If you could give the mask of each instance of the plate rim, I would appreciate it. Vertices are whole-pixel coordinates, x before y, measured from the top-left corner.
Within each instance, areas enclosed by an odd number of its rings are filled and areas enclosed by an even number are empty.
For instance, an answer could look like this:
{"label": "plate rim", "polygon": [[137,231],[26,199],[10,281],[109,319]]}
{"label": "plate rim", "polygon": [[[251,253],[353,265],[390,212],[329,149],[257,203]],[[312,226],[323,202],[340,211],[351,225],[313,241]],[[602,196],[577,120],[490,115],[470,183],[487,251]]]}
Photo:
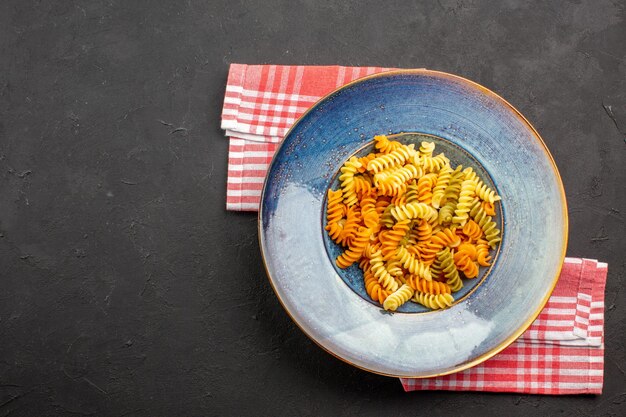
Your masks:
{"label": "plate rim", "polygon": [[441,71],[419,68],[421,69],[397,69],[364,76],[339,87],[321,97],[296,119],[277,146],[267,170],[268,174],[276,162],[276,156],[285,142],[284,140],[301,122],[305,117],[327,99],[343,90],[371,79],[402,75],[414,75],[431,76],[458,81],[469,84],[508,107],[516,117],[531,130],[535,138],[540,144],[545,156],[549,159],[552,170],[556,177],[563,209],[562,215],[563,225],[563,247],[557,271],[550,284],[549,290],[541,301],[537,310],[514,332],[496,347],[482,354],[470,361],[442,372],[425,375],[410,376],[398,375],[377,371],[354,363],[340,356],[324,346],[308,333],[293,316],[280,296],[277,290],[267,265],[265,249],[262,238],[263,230],[263,216],[262,203],[265,198],[269,177],[266,173],[263,185],[257,217],[257,236],[262,259],[267,278],[273,290],[281,305],[292,321],[307,337],[323,350],[343,362],[362,370],[379,375],[398,378],[412,378],[419,379],[430,378],[452,374],[471,368],[493,357],[509,346],[525,332],[541,313],[553,292],[560,276],[566,255],[569,230],[569,223],[567,203],[563,182],[553,157],[543,139],[536,129],[522,113],[510,103],[498,94],[476,82],[457,75]]}

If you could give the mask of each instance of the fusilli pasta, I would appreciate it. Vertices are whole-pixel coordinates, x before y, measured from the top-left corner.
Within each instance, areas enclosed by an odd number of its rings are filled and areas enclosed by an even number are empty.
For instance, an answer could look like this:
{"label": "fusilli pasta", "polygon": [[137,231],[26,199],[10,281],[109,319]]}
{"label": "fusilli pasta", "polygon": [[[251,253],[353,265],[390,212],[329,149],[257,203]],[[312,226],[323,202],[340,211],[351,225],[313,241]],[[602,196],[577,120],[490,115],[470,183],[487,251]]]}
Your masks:
{"label": "fusilli pasta", "polygon": [[406,145],[381,135],[374,138],[375,151],[363,156],[349,158],[340,169],[339,189],[328,191],[325,229],[332,240],[345,249],[335,260],[337,267],[344,269],[356,263],[363,272],[365,291],[372,300],[381,304],[384,309],[394,311],[409,301],[417,303],[434,310],[450,307],[454,301],[454,294],[464,287],[463,280],[478,277],[481,267],[491,266],[490,249],[494,249],[501,238],[494,219],[496,203],[502,199],[489,187],[471,167],[452,167],[448,158],[442,152],[434,157],[435,143],[422,141],[417,151],[414,144]]}

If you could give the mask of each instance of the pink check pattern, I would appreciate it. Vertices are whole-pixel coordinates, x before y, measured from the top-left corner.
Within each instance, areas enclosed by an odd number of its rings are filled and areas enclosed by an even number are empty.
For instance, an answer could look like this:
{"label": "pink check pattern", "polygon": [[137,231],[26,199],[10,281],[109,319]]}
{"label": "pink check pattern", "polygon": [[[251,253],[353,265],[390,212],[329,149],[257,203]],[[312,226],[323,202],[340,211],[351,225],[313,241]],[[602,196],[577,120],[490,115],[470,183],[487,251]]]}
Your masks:
{"label": "pink check pattern", "polygon": [[[566,257],[558,284],[543,311],[522,336],[507,348],[483,363],[464,371],[445,376],[423,379],[400,379],[405,391],[426,390],[485,391],[542,394],[601,394],[603,384],[604,354],[604,291],[608,265],[594,260]],[[388,68],[370,67],[249,65],[232,64],[229,73],[222,116],[222,127],[230,139],[226,204],[228,210],[245,211],[257,211],[266,171],[279,142],[298,117],[320,98],[340,86],[367,75],[389,70]]]}

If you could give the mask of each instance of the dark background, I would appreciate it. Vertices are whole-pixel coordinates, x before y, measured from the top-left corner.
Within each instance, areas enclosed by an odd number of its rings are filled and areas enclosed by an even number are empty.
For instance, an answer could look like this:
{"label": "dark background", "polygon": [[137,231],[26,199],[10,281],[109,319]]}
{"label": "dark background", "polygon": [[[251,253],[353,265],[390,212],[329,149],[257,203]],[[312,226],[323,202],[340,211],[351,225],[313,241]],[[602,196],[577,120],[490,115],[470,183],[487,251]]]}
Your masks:
{"label": "dark background", "polygon": [[[288,0],[259,2],[195,0],[183,1],[4,1],[0,8],[0,416],[94,415],[101,416],[299,415],[467,415],[492,414],[514,416],[626,415],[624,271],[626,119],[626,14],[624,1],[499,1],[445,0],[422,2]],[[570,233],[568,255],[595,258],[609,263],[606,310],[606,376],[603,396],[546,397],[499,394],[429,392],[404,394],[398,381],[357,370],[321,351],[291,323],[270,288],[260,259],[255,215],[225,212],[227,141],[218,125],[229,63],[253,63],[373,65],[428,68],[455,73],[477,81],[505,97],[529,119],[541,133],[559,166],[569,201]]]}

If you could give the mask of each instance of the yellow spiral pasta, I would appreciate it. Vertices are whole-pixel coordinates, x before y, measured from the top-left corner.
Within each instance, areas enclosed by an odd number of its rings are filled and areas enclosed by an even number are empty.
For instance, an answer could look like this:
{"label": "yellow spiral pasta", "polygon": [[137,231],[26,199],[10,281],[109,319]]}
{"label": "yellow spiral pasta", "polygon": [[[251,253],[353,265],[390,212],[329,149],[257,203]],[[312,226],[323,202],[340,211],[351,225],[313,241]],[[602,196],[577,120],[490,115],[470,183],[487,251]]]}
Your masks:
{"label": "yellow spiral pasta", "polygon": [[408,164],[403,167],[398,168],[390,173],[385,179],[384,182],[388,184],[394,184],[398,187],[403,185],[406,187],[405,183],[412,179],[416,178],[420,178],[422,174],[421,168],[414,166],[416,165]]}
{"label": "yellow spiral pasta", "polygon": [[434,310],[447,308],[451,306],[454,301],[453,295],[447,293],[435,295],[431,294],[427,294],[416,291],[412,299],[416,302]]}
{"label": "yellow spiral pasta", "polygon": [[393,292],[398,289],[398,285],[394,277],[386,270],[382,254],[380,250],[371,255],[370,263],[372,272],[378,281],[384,289],[388,291]]}
{"label": "yellow spiral pasta", "polygon": [[421,165],[425,172],[427,173],[440,171],[443,167],[449,165],[449,159],[442,153],[434,157],[425,157],[421,158]]}
{"label": "yellow spiral pasta", "polygon": [[354,189],[358,196],[360,194],[365,194],[371,192],[372,188],[372,182],[370,178],[362,175],[356,175],[353,177],[354,185]]}
{"label": "yellow spiral pasta", "polygon": [[410,203],[403,206],[399,206],[395,207],[390,211],[395,220],[398,221],[409,219],[424,219],[428,221],[432,221],[433,219],[437,219],[438,214],[436,210],[428,204],[422,203]]}
{"label": "yellow spiral pasta", "polygon": [[501,198],[492,190],[486,185],[482,181],[476,182],[475,189],[475,194],[481,199],[487,202],[492,204],[496,201],[499,201]]}
{"label": "yellow spiral pasta", "polygon": [[469,217],[469,212],[474,198],[475,192],[475,184],[474,180],[468,179],[462,182],[461,186],[461,190],[459,195],[459,199],[457,205],[455,209],[455,216],[453,217],[452,222],[461,226],[464,226],[466,222]]}
{"label": "yellow spiral pasta", "polygon": [[420,143],[419,154],[422,158],[425,157],[432,157],[433,152],[435,148],[435,144],[432,142],[428,142],[424,141]]}
{"label": "yellow spiral pasta", "polygon": [[397,257],[403,265],[405,269],[409,272],[427,280],[431,280],[432,278],[429,267],[423,263],[419,260],[406,249],[406,247],[400,246],[397,250]]}
{"label": "yellow spiral pasta", "polygon": [[448,158],[442,152],[435,156],[435,142],[422,142],[417,151],[414,144],[406,145],[381,135],[374,138],[375,151],[363,156],[349,158],[340,169],[338,190],[328,190],[325,229],[332,240],[344,249],[335,260],[337,267],[343,269],[355,264],[363,271],[364,288],[369,297],[389,311],[394,311],[407,302],[418,303],[430,309],[450,308],[454,301],[454,293],[463,288],[464,280],[478,277],[481,268],[491,266],[491,251],[502,238],[492,217],[500,197],[484,183],[476,171],[471,167],[451,166]]}
{"label": "yellow spiral pasta", "polygon": [[447,187],[452,177],[452,169],[448,166],[444,166],[439,172],[432,193],[432,206],[437,209],[440,208]]}
{"label": "yellow spiral pasta", "polygon": [[367,170],[373,173],[378,173],[383,170],[397,164],[402,165],[417,153],[414,149],[414,145],[410,145],[397,148],[397,149],[387,154],[375,158],[368,163]]}
{"label": "yellow spiral pasta", "polygon": [[358,202],[356,191],[354,177],[358,169],[361,165],[356,157],[353,157],[348,160],[340,170],[341,172],[339,179],[343,193],[344,201],[347,206],[352,206]]}
{"label": "yellow spiral pasta", "polygon": [[405,303],[410,300],[414,293],[414,291],[408,284],[403,284],[400,288],[388,296],[385,300],[382,307],[386,310],[393,311],[397,310],[397,308]]}

